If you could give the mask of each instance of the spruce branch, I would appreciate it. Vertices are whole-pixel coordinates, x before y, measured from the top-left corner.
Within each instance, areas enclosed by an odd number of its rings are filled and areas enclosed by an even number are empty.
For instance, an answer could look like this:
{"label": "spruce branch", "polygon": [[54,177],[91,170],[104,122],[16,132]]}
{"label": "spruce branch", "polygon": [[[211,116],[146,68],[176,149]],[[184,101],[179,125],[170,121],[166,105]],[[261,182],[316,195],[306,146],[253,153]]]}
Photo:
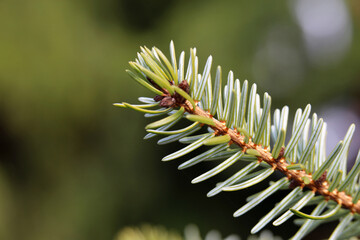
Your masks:
{"label": "spruce branch", "polygon": [[[360,232],[360,193],[360,151],[351,172],[347,173],[347,154],[355,126],[351,125],[345,137],[326,158],[325,149],[326,123],[314,113],[309,119],[311,106],[307,105],[304,111],[299,108],[296,113],[289,143],[284,143],[287,131],[289,109],[286,105],[282,110],[276,109],[271,122],[271,97],[265,92],[262,105],[255,83],[248,92],[248,82],[244,81],[241,88],[239,81],[230,70],[227,79],[227,83],[222,90],[222,74],[220,66],[216,72],[214,86],[212,88],[211,74],[212,56],[208,58],[202,74],[198,73],[198,60],[195,49],[191,49],[188,66],[185,74],[185,55],[183,51],[177,63],[174,45],[171,41],[170,46],[171,61],[157,48],[148,49],[144,47],[135,62],[130,62],[131,70],[127,70],[134,80],[157,95],[153,99],[144,97],[138,99],[144,104],[136,105],[120,103],[114,105],[146,113],[144,117],[155,117],[169,115],[146,126],[147,134],[145,139],[160,135],[168,135],[158,141],[158,145],[178,141],[189,145],[163,158],[163,161],[170,161],[183,156],[203,146],[210,146],[211,148],[181,164],[178,169],[185,169],[206,160],[225,159],[222,163],[194,179],[191,183],[197,183],[208,179],[228,168],[237,161],[251,162],[233,175],[218,185],[208,193],[209,198],[222,191],[234,191],[250,187],[266,179],[276,170],[285,176],[261,192],[249,198],[248,203],[234,213],[236,217],[245,213],[282,188],[286,187],[292,191],[258,222],[251,232],[255,233],[260,230],[271,220],[281,214],[272,224],[279,225],[286,221],[294,214],[306,219],[293,239],[301,239],[318,225],[333,220],[340,220],[339,224],[329,239],[340,239],[349,235],[349,231]],[[166,131],[183,117],[194,123],[182,129]],[[313,204],[317,205],[311,215],[300,212],[301,208]],[[191,135],[205,126],[209,133],[197,135]],[[264,168],[256,172],[252,172],[259,167]],[[150,109],[160,105],[160,109]]]}

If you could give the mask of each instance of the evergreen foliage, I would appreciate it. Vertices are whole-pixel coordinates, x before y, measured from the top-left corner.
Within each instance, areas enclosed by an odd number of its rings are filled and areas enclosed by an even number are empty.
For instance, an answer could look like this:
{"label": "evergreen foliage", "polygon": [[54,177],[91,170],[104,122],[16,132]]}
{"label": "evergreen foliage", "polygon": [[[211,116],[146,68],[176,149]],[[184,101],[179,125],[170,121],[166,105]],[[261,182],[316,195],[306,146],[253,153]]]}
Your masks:
{"label": "evergreen foliage", "polygon": [[[180,164],[178,169],[184,169],[205,161],[223,161],[215,167],[192,180],[192,184],[202,182],[220,173],[238,161],[244,161],[247,165],[209,191],[207,196],[211,197],[223,191],[235,191],[247,188],[266,180],[275,171],[281,172],[284,176],[262,191],[248,198],[248,202],[234,213],[234,217],[239,217],[263,202],[266,198],[284,188],[289,188],[289,192],[269,213],[265,214],[251,230],[252,235],[258,232],[270,222],[277,226],[282,224],[295,215],[301,218],[294,221],[301,226],[292,239],[301,239],[321,224],[331,221],[339,221],[338,225],[331,234],[330,239],[346,239],[360,234],[360,178],[360,151],[351,170],[347,171],[347,155],[355,127],[351,125],[343,140],[339,142],[330,154],[326,153],[325,145],[327,124],[313,112],[311,116],[311,105],[296,111],[291,132],[288,126],[289,110],[287,106],[271,112],[271,97],[266,92],[261,100],[256,83],[250,86],[246,80],[242,82],[235,78],[232,71],[228,72],[225,88],[221,87],[223,80],[221,66],[217,67],[214,80],[212,80],[212,56],[208,58],[202,72],[199,71],[199,62],[195,48],[191,49],[189,59],[186,66],[184,51],[177,59],[173,42],[170,42],[170,60],[157,48],[150,49],[143,47],[136,60],[130,63],[130,70],[126,70],[134,80],[154,93],[154,98],[139,97],[140,104],[117,103],[113,105],[145,113],[145,117],[162,117],[144,127],[148,132],[144,139],[161,136],[157,144],[165,144],[177,141],[189,145],[161,159],[165,161],[175,160],[199,148],[203,149],[202,153]],[[182,129],[170,130],[182,118],[190,124]],[[306,206],[313,206],[312,214],[305,214],[300,210]],[[208,133],[195,133],[204,128]],[[285,141],[286,135],[290,135],[289,142]]]}
{"label": "evergreen foliage", "polygon": [[[181,236],[176,232],[166,229],[161,226],[154,226],[145,224],[139,227],[126,227],[120,230],[115,239],[116,240],[240,240],[241,238],[234,234],[228,236],[224,238],[220,235],[222,234],[216,230],[212,230],[207,233],[203,239],[197,226],[192,224],[185,227],[183,236]],[[283,240],[279,237],[273,235],[269,230],[264,230],[258,235],[252,235],[247,238],[249,240]]]}

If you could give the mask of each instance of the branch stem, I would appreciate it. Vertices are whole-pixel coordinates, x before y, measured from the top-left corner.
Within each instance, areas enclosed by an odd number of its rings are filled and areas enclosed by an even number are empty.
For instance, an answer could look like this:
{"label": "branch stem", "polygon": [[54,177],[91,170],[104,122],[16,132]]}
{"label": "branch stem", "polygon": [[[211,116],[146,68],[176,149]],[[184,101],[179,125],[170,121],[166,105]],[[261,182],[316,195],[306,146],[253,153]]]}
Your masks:
{"label": "branch stem", "polygon": [[[287,168],[288,164],[283,156],[283,149],[278,158],[274,159],[271,153],[268,149],[254,143],[250,139],[247,143],[244,141],[245,137],[235,130],[227,128],[225,122],[222,122],[214,118],[207,112],[197,106],[194,108],[190,102],[186,100],[184,103],[180,104],[184,108],[186,112],[211,119],[215,123],[214,126],[209,126],[214,130],[217,135],[226,135],[230,136],[231,142],[241,147],[245,153],[247,149],[254,149],[258,151],[259,155],[257,157],[259,162],[265,162],[275,169],[285,174],[291,183],[291,185],[305,187],[312,190],[313,192],[324,196],[326,200],[332,200],[343,206],[345,208],[349,209],[352,213],[356,213],[360,214],[360,199],[355,205],[352,201],[352,197],[348,195],[343,191],[340,192],[336,189],[330,192],[329,190],[329,183],[325,179],[321,180],[321,179],[314,181],[311,174],[307,174],[305,170],[290,170]],[[307,184],[303,181],[306,179]]]}

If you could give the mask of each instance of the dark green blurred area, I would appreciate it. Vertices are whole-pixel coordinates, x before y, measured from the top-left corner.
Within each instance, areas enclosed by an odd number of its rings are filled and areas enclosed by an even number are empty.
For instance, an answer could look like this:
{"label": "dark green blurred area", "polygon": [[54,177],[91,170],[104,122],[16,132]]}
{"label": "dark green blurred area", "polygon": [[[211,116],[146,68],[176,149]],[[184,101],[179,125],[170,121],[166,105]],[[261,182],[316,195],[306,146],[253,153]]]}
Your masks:
{"label": "dark green blurred area", "polygon": [[[181,230],[190,222],[197,223],[203,232],[218,228],[223,234],[233,233],[246,236],[263,212],[251,211],[245,218],[233,219],[232,214],[244,201],[244,192],[206,199],[206,193],[215,182],[193,186],[189,182],[204,167],[178,172],[176,163],[161,163],[160,158],[178,147],[177,143],[170,146],[158,146],[154,140],[144,141],[146,119],[138,113],[113,107],[112,102],[136,102],[138,96],[152,96],[136,84],[125,73],[128,61],[133,60],[140,45],[157,46],[167,54],[170,40],[174,40],[178,55],[182,49],[188,54],[190,47],[198,47],[199,66],[204,66],[207,56],[213,54],[214,66],[222,65],[225,73],[231,69],[240,80],[248,79],[258,84],[261,93],[268,90],[276,107],[288,104],[293,115],[297,107],[304,107],[309,101],[317,108],[336,98],[359,107],[360,79],[360,4],[356,0],[344,2],[350,23],[351,39],[341,56],[326,64],[314,63],[307,53],[302,30],[293,14],[291,4],[297,1],[180,1],[111,0],[99,1],[2,0],[0,6],[0,239],[79,239],[112,239],[121,227],[147,222]],[[296,229],[288,223],[278,228],[269,228],[286,239]],[[264,209],[270,209],[275,202],[275,197]]]}

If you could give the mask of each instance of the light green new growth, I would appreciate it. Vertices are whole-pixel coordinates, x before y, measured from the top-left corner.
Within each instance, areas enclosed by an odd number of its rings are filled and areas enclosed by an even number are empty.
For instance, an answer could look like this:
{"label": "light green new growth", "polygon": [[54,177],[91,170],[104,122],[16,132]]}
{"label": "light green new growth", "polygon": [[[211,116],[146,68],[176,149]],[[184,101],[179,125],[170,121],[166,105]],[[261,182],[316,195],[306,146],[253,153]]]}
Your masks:
{"label": "light green new growth", "polygon": [[[360,234],[360,178],[360,151],[352,170],[347,171],[347,154],[355,128],[352,124],[345,136],[327,157],[325,152],[326,123],[314,113],[311,117],[311,106],[296,111],[292,131],[288,130],[288,107],[271,111],[271,98],[268,93],[264,94],[262,105],[255,83],[250,87],[247,81],[241,82],[235,78],[233,72],[229,72],[224,89],[222,85],[222,75],[221,66],[217,67],[215,75],[211,75],[212,57],[208,58],[203,71],[199,71],[199,62],[195,49],[191,49],[187,67],[185,63],[185,55],[183,51],[177,61],[173,41],[170,45],[171,61],[157,48],[148,49],[144,47],[135,62],[130,62],[129,76],[156,95],[154,98],[139,97],[141,104],[135,105],[123,103],[113,105],[145,113],[145,117],[161,117],[161,119],[147,125],[145,129],[149,132],[144,138],[167,135],[159,140],[157,144],[164,144],[176,141],[189,145],[163,158],[164,162],[182,157],[198,148],[203,152],[179,164],[179,169],[184,169],[205,161],[213,161],[224,160],[217,166],[192,180],[194,184],[210,178],[230,167],[239,168],[234,162],[241,161],[245,163],[236,173],[215,186],[207,195],[211,197],[223,191],[234,191],[250,187],[265,180],[275,171],[280,172],[285,176],[262,191],[248,198],[248,203],[235,212],[233,216],[238,217],[258,205],[268,197],[281,189],[288,188],[292,191],[257,223],[251,232],[256,233],[272,220],[274,225],[282,224],[295,214],[302,218],[299,230],[292,239],[301,239],[321,224],[331,221],[340,221],[332,234],[330,239],[343,239]],[[182,118],[190,124],[178,130],[169,130]],[[302,207],[315,205],[311,214],[301,212]],[[209,133],[195,133],[202,129]],[[289,141],[285,141],[287,134]]]}

